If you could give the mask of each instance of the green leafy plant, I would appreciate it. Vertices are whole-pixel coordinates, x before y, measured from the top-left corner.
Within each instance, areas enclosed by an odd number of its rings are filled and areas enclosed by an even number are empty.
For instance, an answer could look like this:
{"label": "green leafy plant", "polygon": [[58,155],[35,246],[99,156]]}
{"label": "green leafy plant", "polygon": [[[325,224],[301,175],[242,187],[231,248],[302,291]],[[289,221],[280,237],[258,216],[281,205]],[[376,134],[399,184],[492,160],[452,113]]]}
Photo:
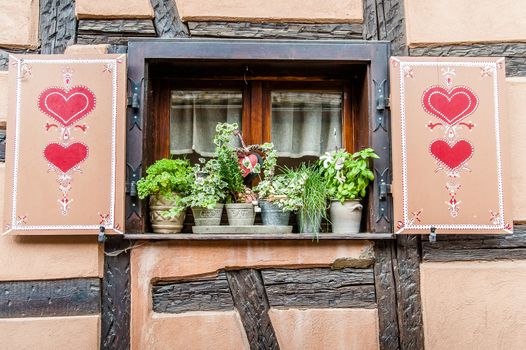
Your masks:
{"label": "green leafy plant", "polygon": [[301,192],[301,184],[297,182],[297,174],[291,169],[284,169],[283,173],[276,175],[277,158],[277,154],[272,143],[264,143],[260,148],[265,156],[263,162],[262,169],[264,177],[254,189],[261,199],[267,200],[276,204],[284,211],[296,211],[300,205],[299,193]]}
{"label": "green leafy plant", "polygon": [[200,159],[200,162],[194,166],[194,177],[189,196],[187,197],[185,202],[188,206],[204,208],[210,209],[214,208],[217,204],[222,202],[225,198],[225,190],[227,187],[227,183],[222,178],[220,174],[221,167],[217,159],[211,159],[207,161]]}
{"label": "green leafy plant", "polygon": [[218,173],[221,179],[226,185],[225,189],[226,191],[225,198],[227,203],[238,201],[240,195],[245,193],[245,187],[237,155],[236,149],[232,146],[232,142],[234,134],[238,129],[238,123],[218,123],[216,126],[216,133],[214,137],[215,151],[214,156],[217,160],[219,168]]}
{"label": "green leafy plant", "polygon": [[[297,180],[296,181],[301,189],[299,193],[300,205],[298,211],[301,226],[305,228],[308,222],[314,225],[320,225],[322,217],[328,220],[327,213],[328,204],[327,206],[328,195],[327,180],[324,176],[319,165],[312,164],[306,165],[302,163],[298,170],[295,171]],[[317,239],[317,232],[315,232],[315,236]]]}
{"label": "green leafy plant", "polygon": [[374,180],[374,174],[370,168],[370,158],[379,158],[372,148],[368,148],[352,154],[348,153],[345,149],[339,149],[338,151],[328,152],[320,158],[320,165],[322,168],[322,173],[327,181],[328,194],[330,198],[343,202],[347,200],[353,200],[365,197],[367,187],[370,182]]}
{"label": "green leafy plant", "polygon": [[176,217],[180,212],[186,208],[183,198],[189,193],[193,179],[193,171],[189,161],[185,159],[160,159],[146,169],[146,176],[142,178],[137,182],[137,186],[139,198],[143,199],[149,196],[155,195],[164,197],[168,199],[175,199],[175,206],[163,214],[170,217]]}

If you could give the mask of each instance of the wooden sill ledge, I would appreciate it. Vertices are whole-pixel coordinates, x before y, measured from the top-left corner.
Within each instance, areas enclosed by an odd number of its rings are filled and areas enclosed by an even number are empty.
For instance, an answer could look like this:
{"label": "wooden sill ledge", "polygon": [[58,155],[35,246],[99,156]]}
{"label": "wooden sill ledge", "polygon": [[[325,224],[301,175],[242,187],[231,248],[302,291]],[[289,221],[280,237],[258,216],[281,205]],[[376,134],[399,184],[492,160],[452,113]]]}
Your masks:
{"label": "wooden sill ledge", "polygon": [[[138,234],[125,234],[123,238],[134,240],[310,240],[314,240],[312,236],[308,234],[230,234],[193,234],[189,233],[173,234],[136,233]],[[323,233],[319,235],[319,240],[384,240],[395,239],[395,235],[391,233],[370,233],[348,234],[341,234]]]}

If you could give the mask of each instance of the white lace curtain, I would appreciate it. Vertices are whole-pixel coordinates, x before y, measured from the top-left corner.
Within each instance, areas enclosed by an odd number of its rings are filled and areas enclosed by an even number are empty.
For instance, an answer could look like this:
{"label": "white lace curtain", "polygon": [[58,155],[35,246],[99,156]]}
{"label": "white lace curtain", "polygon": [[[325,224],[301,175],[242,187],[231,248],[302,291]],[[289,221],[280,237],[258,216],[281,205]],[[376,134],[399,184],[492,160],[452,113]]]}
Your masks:
{"label": "white lace curtain", "polygon": [[[271,137],[279,156],[295,158],[306,156],[317,156],[341,146],[341,93],[282,92],[272,92],[272,98]],[[174,91],[172,95],[170,136],[171,153],[176,155],[187,154],[195,152],[202,156],[211,156],[214,151],[213,137],[215,132],[215,127],[218,122],[237,122],[241,128],[242,105],[242,96],[240,92],[184,91]]]}

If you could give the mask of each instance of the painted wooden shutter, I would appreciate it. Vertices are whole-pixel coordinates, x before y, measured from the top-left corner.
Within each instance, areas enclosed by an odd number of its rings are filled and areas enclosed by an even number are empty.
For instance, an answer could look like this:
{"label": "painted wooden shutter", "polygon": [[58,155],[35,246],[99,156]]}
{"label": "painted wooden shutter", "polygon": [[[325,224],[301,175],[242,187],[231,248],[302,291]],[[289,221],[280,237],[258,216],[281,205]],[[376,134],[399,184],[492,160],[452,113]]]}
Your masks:
{"label": "painted wooden shutter", "polygon": [[435,228],[437,233],[512,233],[512,221],[510,204],[509,157],[507,146],[505,95],[505,70],[503,58],[423,58],[393,57],[390,61],[391,90],[394,223],[396,233],[429,233]]}
{"label": "painted wooden shutter", "polygon": [[98,234],[100,226],[104,226],[107,233],[121,233],[123,228],[124,207],[126,61],[124,55],[95,55],[87,57],[52,55],[11,55],[10,59],[9,84],[9,99],[6,158],[6,194],[4,220],[4,232],[29,235],[58,234]]}

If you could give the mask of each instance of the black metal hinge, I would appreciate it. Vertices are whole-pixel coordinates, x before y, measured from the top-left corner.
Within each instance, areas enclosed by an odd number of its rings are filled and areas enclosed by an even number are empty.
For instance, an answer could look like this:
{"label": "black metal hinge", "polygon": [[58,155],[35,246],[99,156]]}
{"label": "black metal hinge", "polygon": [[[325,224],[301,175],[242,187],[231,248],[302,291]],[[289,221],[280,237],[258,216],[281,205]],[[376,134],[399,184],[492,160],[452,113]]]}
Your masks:
{"label": "black metal hinge", "polygon": [[127,164],[128,170],[129,168],[128,177],[126,183],[126,192],[130,197],[134,198],[138,196],[137,187],[137,181],[139,180],[141,172],[141,164],[135,168],[134,168],[129,164]]}
{"label": "black metal hinge", "polygon": [[380,190],[379,199],[382,200],[386,200],[388,194],[392,194],[392,186],[393,185],[382,182],[381,184],[380,182]]}

